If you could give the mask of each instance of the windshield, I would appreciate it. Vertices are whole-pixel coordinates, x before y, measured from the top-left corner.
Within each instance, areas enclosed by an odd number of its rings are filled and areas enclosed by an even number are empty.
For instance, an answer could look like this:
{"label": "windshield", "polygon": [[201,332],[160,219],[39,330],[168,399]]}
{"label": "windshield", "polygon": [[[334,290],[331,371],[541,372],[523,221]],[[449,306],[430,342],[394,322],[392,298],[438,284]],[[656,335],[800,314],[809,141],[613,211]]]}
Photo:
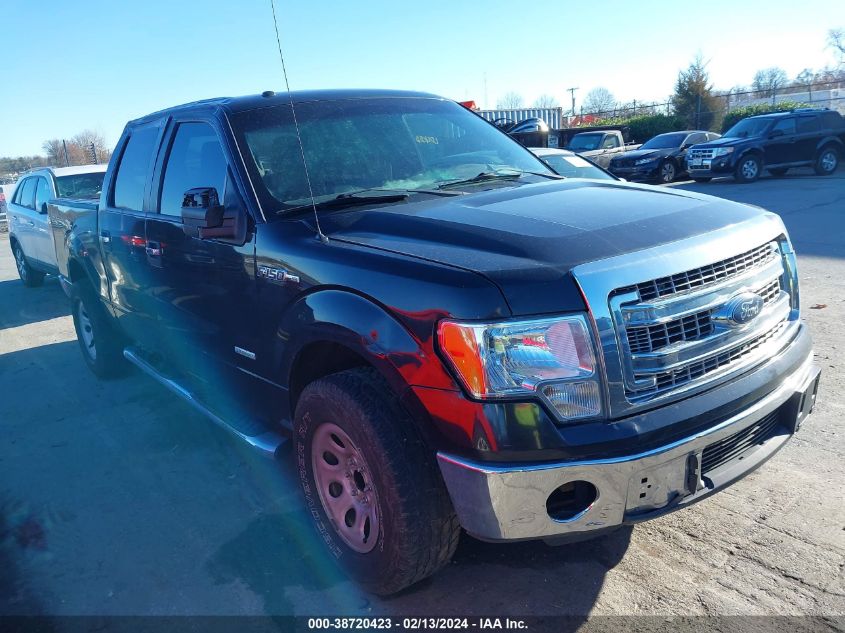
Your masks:
{"label": "windshield", "polygon": [[569,178],[581,178],[602,179],[617,180],[613,176],[581,157],[576,155],[551,154],[540,157],[552,167],[557,174]]}
{"label": "windshield", "polygon": [[63,176],[55,178],[57,193],[57,197],[64,198],[97,199],[100,197],[105,172],[96,172],[92,173],[86,173]]}
{"label": "windshield", "polygon": [[772,122],[772,119],[762,118],[763,119],[749,118],[740,121],[723,134],[723,137],[731,137],[735,138],[748,137],[755,137],[763,135]]}
{"label": "windshield", "polygon": [[605,134],[602,133],[579,133],[572,138],[567,148],[574,151],[588,151],[598,149],[600,143]]}
{"label": "windshield", "polygon": [[[528,172],[551,174],[550,170],[527,150],[484,120],[455,103],[436,98],[394,98],[333,100],[296,104],[296,113],[314,198],[318,202],[346,193],[373,189],[402,191],[431,190],[448,184],[475,178],[480,174],[522,174]],[[232,124],[263,208],[269,211],[281,211],[310,204],[309,190],[290,106],[280,105],[233,114]],[[478,180],[466,186],[477,186],[485,180]]]}
{"label": "windshield", "polygon": [[669,133],[657,135],[639,147],[639,149],[646,150],[652,149],[675,148],[680,147],[683,141],[689,135],[686,133]]}

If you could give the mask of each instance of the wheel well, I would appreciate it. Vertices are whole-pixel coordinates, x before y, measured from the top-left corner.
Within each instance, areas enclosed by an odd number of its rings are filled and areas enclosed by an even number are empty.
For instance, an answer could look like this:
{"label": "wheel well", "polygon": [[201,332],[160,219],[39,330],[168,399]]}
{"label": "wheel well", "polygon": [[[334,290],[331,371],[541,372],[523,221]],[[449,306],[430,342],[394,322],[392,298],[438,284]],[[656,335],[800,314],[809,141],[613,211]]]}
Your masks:
{"label": "wheel well", "polygon": [[309,344],[299,351],[292,367],[289,380],[289,398],[292,417],[295,410],[298,399],[303,389],[310,383],[325,376],[355,367],[366,367],[370,365],[364,358],[349,348],[333,342],[322,341]]}
{"label": "wheel well", "polygon": [[18,245],[18,241],[14,235],[10,235],[10,239],[9,237],[11,247],[14,248],[14,246]]}

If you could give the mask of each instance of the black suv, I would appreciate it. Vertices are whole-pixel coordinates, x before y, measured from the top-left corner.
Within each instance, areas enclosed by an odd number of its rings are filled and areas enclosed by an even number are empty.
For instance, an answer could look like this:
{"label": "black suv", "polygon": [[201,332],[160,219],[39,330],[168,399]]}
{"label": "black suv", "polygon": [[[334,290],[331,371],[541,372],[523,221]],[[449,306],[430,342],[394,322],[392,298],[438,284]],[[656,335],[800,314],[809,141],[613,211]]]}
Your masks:
{"label": "black suv", "polygon": [[706,182],[717,176],[733,175],[738,182],[751,182],[757,179],[764,168],[776,176],[782,176],[792,167],[812,166],[819,175],[830,175],[835,171],[845,148],[845,121],[839,113],[824,109],[799,109],[791,111],[759,115],[741,120],[716,141],[696,145],[687,153],[687,171],[696,182]]}

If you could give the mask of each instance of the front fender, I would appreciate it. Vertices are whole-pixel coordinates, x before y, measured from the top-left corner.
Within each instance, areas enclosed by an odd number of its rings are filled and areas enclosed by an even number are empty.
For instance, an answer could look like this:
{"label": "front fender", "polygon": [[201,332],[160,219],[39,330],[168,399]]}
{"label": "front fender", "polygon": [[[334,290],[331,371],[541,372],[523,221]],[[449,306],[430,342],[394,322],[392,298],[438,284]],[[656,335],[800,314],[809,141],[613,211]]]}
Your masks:
{"label": "front fender", "polygon": [[433,340],[434,325],[439,315],[433,312],[422,315],[402,315],[410,321],[407,326],[374,301],[347,290],[327,289],[308,294],[297,301],[285,314],[278,326],[273,360],[283,385],[290,384],[291,372],[300,353],[312,343],[331,342],[343,345],[358,354],[380,371],[400,395],[409,385],[454,390],[460,389],[435,354]]}

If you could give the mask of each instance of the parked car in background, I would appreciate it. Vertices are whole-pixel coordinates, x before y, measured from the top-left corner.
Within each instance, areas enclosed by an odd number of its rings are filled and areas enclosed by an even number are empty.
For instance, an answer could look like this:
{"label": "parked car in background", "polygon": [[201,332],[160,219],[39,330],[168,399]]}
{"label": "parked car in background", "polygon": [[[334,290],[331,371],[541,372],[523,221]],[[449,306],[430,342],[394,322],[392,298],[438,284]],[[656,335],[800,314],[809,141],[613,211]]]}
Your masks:
{"label": "parked car in background", "polygon": [[782,176],[793,167],[813,167],[818,175],[830,175],[836,170],[845,149],[845,119],[836,111],[806,108],[749,117],[738,122],[718,140],[694,146],[687,152],[687,171],[696,182],[706,182],[717,176],[732,176],[739,182],[754,182],[766,168],[773,176]]}
{"label": "parked car in background", "polygon": [[86,165],[71,167],[50,167],[33,170],[25,174],[17,184],[13,198],[7,202],[10,244],[21,280],[26,286],[33,287],[42,284],[45,274],[58,274],[56,252],[48,212],[49,203],[53,201],[85,199],[90,200],[99,198],[107,165]]}
{"label": "parked car in background", "polygon": [[585,178],[618,180],[615,176],[583,157],[571,151],[553,148],[532,148],[530,150],[558,174],[568,178]]}
{"label": "parked car in background", "polygon": [[607,168],[612,158],[617,155],[636,149],[639,145],[625,143],[622,132],[615,130],[581,132],[572,137],[566,149],[570,150],[590,159],[601,167]]}
{"label": "parked car in background", "polygon": [[635,150],[629,151],[620,156],[615,156],[611,159],[608,170],[613,174],[631,181],[654,181],[668,184],[686,172],[685,158],[688,149],[693,145],[718,139],[720,134],[699,130],[689,130],[661,134],[650,139]]}

